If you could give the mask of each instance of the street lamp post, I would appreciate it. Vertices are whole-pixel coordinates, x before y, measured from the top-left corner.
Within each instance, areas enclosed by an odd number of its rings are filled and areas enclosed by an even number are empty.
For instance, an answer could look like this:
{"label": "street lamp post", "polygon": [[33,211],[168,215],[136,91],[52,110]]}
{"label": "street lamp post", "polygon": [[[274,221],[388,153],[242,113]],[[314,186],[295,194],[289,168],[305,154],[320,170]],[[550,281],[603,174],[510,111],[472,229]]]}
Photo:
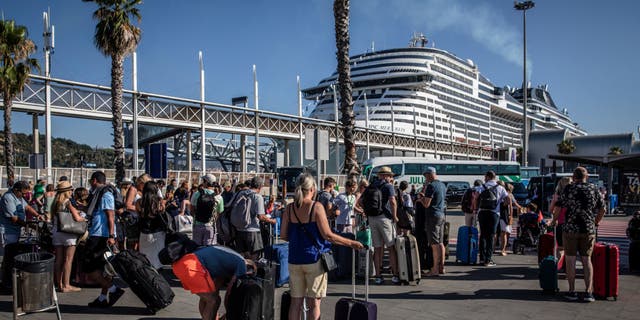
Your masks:
{"label": "street lamp post", "polygon": [[527,167],[528,163],[528,141],[529,125],[527,115],[527,89],[526,62],[526,11],[534,7],[535,3],[532,1],[523,1],[519,2],[515,1],[514,4],[514,8],[519,11],[523,11],[523,81],[522,85],[523,97],[523,139],[522,144],[523,148],[522,157],[522,165]]}

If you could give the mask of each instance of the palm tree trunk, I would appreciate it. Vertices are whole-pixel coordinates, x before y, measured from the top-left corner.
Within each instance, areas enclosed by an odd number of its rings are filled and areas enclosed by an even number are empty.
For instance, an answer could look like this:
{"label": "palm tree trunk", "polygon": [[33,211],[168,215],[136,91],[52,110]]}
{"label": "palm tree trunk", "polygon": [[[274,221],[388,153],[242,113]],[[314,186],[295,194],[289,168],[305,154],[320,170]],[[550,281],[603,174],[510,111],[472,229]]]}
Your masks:
{"label": "palm tree trunk", "polygon": [[360,175],[360,168],[356,156],[356,147],[354,139],[354,127],[355,123],[353,110],[352,89],[352,82],[350,76],[349,53],[350,40],[349,35],[349,0],[334,0],[335,33],[337,52],[336,54],[337,58],[338,83],[340,95],[340,102],[341,122],[343,127],[344,143],[345,149],[344,172],[350,175]]}
{"label": "palm tree trunk", "polygon": [[112,109],[113,117],[112,121],[113,131],[115,160],[116,178],[116,184],[122,181],[125,175],[124,162],[124,148],[123,139],[124,135],[123,130],[122,112],[123,98],[123,67],[124,55],[112,55],[111,82]]}
{"label": "palm tree trunk", "polygon": [[15,155],[12,130],[11,125],[12,98],[6,93],[3,94],[4,104],[4,139],[5,160],[7,175],[7,187],[11,187],[13,185],[15,177],[14,173],[15,159]]}

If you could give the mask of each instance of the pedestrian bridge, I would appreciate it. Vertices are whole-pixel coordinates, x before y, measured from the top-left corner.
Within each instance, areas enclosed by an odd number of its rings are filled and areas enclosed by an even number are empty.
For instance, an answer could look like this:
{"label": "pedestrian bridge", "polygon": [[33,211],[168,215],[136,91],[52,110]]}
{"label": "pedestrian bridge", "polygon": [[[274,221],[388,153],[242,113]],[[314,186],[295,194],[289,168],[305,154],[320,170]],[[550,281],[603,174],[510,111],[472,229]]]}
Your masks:
{"label": "pedestrian bridge", "polygon": [[[134,106],[139,124],[178,128],[199,132],[201,128],[201,108],[204,107],[204,125],[207,132],[214,132],[254,136],[257,128],[261,137],[286,140],[303,140],[305,129],[321,129],[329,131],[330,141],[341,143],[343,138],[342,128],[339,123],[294,115],[223,104],[169,96],[139,91],[124,90],[122,115],[125,122],[133,122]],[[373,156],[376,152],[387,155],[391,154],[412,156],[428,154],[451,158],[491,159],[493,151],[479,146],[455,142],[436,140],[431,138],[356,127],[355,132],[356,145],[360,148],[369,147]],[[112,120],[110,87],[53,78],[49,78],[51,115],[99,120]],[[13,111],[41,114],[45,112],[45,96],[47,79],[33,74],[23,92],[16,97],[13,103]]]}

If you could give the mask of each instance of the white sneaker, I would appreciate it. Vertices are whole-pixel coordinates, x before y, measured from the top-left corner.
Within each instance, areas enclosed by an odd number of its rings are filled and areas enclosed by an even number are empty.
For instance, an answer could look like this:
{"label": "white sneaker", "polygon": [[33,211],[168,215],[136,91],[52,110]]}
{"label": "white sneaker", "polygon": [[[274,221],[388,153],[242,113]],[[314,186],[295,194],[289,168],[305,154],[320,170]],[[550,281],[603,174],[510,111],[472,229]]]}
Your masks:
{"label": "white sneaker", "polygon": [[391,282],[395,285],[397,285],[401,283],[398,277],[397,276],[393,276],[391,280]]}

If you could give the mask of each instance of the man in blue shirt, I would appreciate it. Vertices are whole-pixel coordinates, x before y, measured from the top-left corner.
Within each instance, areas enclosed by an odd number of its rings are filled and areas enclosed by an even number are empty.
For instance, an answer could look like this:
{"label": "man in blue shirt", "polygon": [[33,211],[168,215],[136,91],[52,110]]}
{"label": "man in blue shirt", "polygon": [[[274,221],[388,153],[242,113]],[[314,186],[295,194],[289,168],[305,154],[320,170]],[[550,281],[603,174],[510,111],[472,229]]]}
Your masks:
{"label": "man in blue shirt", "polygon": [[4,248],[7,244],[16,243],[18,242],[22,228],[25,224],[27,213],[31,216],[36,217],[41,216],[32,207],[28,205],[26,201],[23,197],[23,194],[29,191],[30,187],[27,181],[19,181],[14,183],[13,187],[3,195],[0,201],[0,227],[4,230],[0,236],[0,255],[4,256]]}
{"label": "man in blue shirt", "polygon": [[494,237],[498,226],[500,214],[500,206],[504,199],[508,199],[507,191],[501,186],[497,184],[495,172],[490,170],[485,175],[485,183],[475,189],[479,196],[474,198],[473,207],[478,213],[478,219],[480,230],[479,248],[480,260],[486,266],[495,266],[492,257],[494,249]]}
{"label": "man in blue shirt", "polygon": [[[221,298],[219,292],[223,287],[225,283],[229,283],[226,292],[225,304],[228,304],[228,296],[237,278],[247,274],[247,264],[251,265],[255,271],[255,265],[249,260],[245,260],[242,256],[231,249],[221,246],[206,246],[186,254],[172,264],[172,268],[174,273],[180,280],[184,289],[189,291],[199,296],[199,309],[202,319],[217,319],[217,313],[221,303]],[[191,242],[187,238],[180,241]]]}
{"label": "man in blue shirt", "polygon": [[90,278],[101,286],[101,294],[93,301],[88,304],[89,307],[101,308],[110,307],[124,294],[124,290],[113,285],[111,277],[105,277],[103,274],[105,263],[103,255],[108,249],[116,244],[115,213],[115,199],[113,194],[109,191],[103,190],[106,184],[106,177],[103,172],[97,171],[91,175],[90,182],[92,191],[89,202],[90,203],[88,211],[91,211],[91,204],[96,203],[92,212],[86,212],[90,216],[89,233],[89,237],[86,242],[85,249],[85,254],[83,262],[83,272],[87,273]]}
{"label": "man in blue shirt", "polygon": [[425,178],[426,182],[424,189],[419,200],[426,209],[425,226],[428,241],[433,253],[433,264],[431,270],[425,275],[430,276],[437,276],[444,273],[444,260],[445,250],[443,242],[444,220],[446,186],[441,181],[437,179],[436,169],[429,166],[423,174]]}

